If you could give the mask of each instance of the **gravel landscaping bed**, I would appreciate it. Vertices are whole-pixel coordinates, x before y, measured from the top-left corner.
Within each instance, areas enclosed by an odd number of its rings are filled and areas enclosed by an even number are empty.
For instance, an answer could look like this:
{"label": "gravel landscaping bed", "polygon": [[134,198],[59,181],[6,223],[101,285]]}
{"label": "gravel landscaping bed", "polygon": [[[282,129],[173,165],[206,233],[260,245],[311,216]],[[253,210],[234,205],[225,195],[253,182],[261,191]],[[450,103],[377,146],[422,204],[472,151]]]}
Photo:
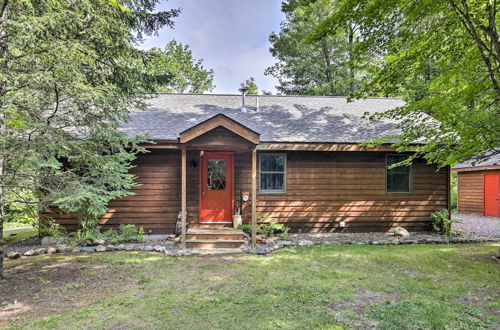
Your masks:
{"label": "gravel landscaping bed", "polygon": [[477,215],[468,214],[452,213],[452,219],[460,221],[460,223],[454,223],[452,227],[454,231],[455,230],[459,230],[463,231],[466,236],[471,237],[479,237],[500,238],[500,218],[494,217],[489,217]]}

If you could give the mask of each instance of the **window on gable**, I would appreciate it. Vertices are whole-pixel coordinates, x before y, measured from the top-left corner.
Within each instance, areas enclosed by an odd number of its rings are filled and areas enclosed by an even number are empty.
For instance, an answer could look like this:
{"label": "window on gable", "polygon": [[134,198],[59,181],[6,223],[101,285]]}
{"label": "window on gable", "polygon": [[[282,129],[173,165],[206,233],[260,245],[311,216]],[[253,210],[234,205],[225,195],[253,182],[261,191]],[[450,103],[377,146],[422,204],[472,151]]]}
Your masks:
{"label": "window on gable", "polygon": [[259,165],[260,173],[260,193],[282,193],[286,191],[286,154],[282,153],[264,153],[260,155],[260,161]]}
{"label": "window on gable", "polygon": [[399,166],[390,168],[391,165],[404,161],[409,156],[403,155],[386,155],[386,186],[387,192],[404,193],[410,192],[410,178],[411,166]]}

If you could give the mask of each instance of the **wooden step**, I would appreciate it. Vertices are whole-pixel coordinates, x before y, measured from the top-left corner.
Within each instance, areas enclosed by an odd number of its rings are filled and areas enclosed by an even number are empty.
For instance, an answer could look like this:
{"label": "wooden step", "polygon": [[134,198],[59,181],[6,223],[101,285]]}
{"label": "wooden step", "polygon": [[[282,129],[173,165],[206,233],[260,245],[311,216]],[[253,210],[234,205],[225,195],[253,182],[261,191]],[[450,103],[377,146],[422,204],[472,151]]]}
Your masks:
{"label": "wooden step", "polygon": [[232,223],[223,223],[217,224],[219,223],[190,223],[189,226],[190,229],[233,229],[233,227]]}
{"label": "wooden step", "polygon": [[207,239],[186,239],[186,246],[189,248],[244,248],[244,240],[227,240]]}
{"label": "wooden step", "polygon": [[229,229],[219,229],[215,230],[201,229],[192,229],[190,228],[187,232],[187,239],[193,240],[200,239],[224,240],[243,240],[244,238],[243,232],[241,230]]}

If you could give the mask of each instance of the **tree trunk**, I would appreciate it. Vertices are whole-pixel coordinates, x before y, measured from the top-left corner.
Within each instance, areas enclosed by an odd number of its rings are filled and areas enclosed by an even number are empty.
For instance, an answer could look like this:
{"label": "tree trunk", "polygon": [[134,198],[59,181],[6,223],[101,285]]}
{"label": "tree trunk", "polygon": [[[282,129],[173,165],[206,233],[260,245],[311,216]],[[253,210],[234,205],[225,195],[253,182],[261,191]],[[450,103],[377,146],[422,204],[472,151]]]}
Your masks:
{"label": "tree trunk", "polygon": [[[3,232],[4,214],[5,201],[4,172],[5,166],[3,154],[5,151],[4,143],[6,134],[5,109],[3,105],[3,101],[0,101],[0,281],[4,279],[3,270],[4,248]],[[0,11],[1,9],[0,16],[2,19],[0,22],[0,58],[3,59],[7,56],[7,25],[5,22],[8,17],[8,0],[3,0],[1,3]],[[0,79],[0,100],[1,100],[5,97],[7,88],[6,85],[6,81]],[[3,72],[4,68],[0,68]]]}

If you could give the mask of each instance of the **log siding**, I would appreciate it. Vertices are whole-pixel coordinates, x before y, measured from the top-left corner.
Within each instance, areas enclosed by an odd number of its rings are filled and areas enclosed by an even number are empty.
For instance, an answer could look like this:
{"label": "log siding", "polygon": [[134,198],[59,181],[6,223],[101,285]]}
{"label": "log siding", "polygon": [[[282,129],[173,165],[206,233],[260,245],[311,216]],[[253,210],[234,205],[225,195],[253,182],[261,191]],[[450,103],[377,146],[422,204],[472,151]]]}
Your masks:
{"label": "log siding", "polygon": [[[274,220],[288,225],[296,232],[367,231],[384,231],[399,225],[412,230],[430,229],[430,213],[448,207],[447,170],[437,171],[436,167],[417,161],[412,165],[410,193],[386,193],[386,178],[385,159],[387,151],[362,152],[283,151],[287,153],[286,193],[260,194],[257,189],[257,215],[271,215]],[[181,152],[177,150],[163,150],[153,149],[150,153],[138,156],[133,173],[137,175],[137,181],[141,185],[132,190],[137,194],[110,202],[109,212],[100,221],[103,230],[130,223],[143,226],[147,234],[169,234],[174,232],[178,214],[181,209]],[[199,150],[187,150],[187,220],[191,223],[198,222],[199,202]],[[240,202],[241,193],[252,191],[252,154],[250,150],[234,152],[234,202]],[[69,230],[76,230],[77,221],[69,215],[56,213],[49,215]],[[242,203],[243,223],[251,223],[251,202]],[[340,228],[340,222],[344,222],[346,227]]]}
{"label": "log siding", "polygon": [[459,213],[484,215],[484,174],[489,173],[500,173],[500,170],[469,170],[467,171],[462,171],[458,172],[457,196],[458,200],[457,208]]}

